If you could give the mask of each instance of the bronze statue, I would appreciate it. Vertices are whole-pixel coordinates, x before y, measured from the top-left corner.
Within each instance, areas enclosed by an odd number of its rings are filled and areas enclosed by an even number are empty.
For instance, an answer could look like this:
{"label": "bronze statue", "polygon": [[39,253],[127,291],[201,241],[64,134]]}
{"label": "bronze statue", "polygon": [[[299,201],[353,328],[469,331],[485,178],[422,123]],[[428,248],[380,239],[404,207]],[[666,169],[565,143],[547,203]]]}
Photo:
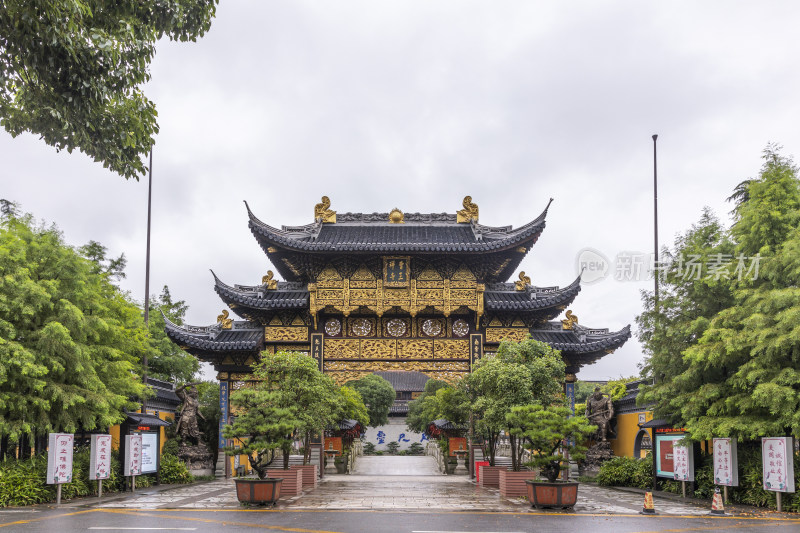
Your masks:
{"label": "bronze statue", "polygon": [[178,388],[175,392],[183,402],[179,418],[176,429],[177,434],[185,441],[191,439],[194,443],[198,443],[202,435],[198,425],[198,416],[204,420],[206,420],[199,411],[198,391],[195,387],[196,383],[189,383]]}
{"label": "bronze statue", "polygon": [[607,435],[610,429],[609,426],[610,420],[614,415],[614,409],[610,398],[601,392],[600,387],[596,387],[594,393],[586,400],[586,416],[591,423],[598,426],[597,437],[603,442],[607,442]]}

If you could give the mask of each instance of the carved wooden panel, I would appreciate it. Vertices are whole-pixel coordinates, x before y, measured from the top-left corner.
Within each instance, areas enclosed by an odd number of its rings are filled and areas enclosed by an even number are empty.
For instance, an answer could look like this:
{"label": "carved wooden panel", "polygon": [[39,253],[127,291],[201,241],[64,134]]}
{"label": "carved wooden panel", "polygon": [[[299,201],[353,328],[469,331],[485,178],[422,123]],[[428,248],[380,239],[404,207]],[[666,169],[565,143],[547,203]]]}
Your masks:
{"label": "carved wooden panel", "polygon": [[529,330],[526,328],[494,328],[490,327],[486,329],[486,343],[498,343],[505,339],[512,341],[519,342],[525,340],[529,334]]}
{"label": "carved wooden panel", "polygon": [[344,358],[351,359],[357,359],[359,356],[360,348],[358,339],[336,339],[326,338],[324,342],[324,355],[325,359],[340,359]]}
{"label": "carved wooden panel", "polygon": [[361,350],[360,358],[365,359],[394,359],[396,356],[396,340],[392,339],[365,339],[361,341]]}
{"label": "carved wooden panel", "polygon": [[290,342],[294,341],[299,342],[308,342],[308,328],[304,327],[288,327],[266,326],[265,329],[265,340],[269,342],[280,341],[285,341]]}
{"label": "carved wooden panel", "polygon": [[398,357],[402,359],[433,359],[434,355],[434,348],[432,340],[421,339],[405,340],[402,339],[397,341],[397,345]]}
{"label": "carved wooden panel", "polygon": [[469,359],[469,340],[465,339],[459,340],[450,340],[436,339],[434,342],[434,347],[435,359],[439,360],[446,359]]}

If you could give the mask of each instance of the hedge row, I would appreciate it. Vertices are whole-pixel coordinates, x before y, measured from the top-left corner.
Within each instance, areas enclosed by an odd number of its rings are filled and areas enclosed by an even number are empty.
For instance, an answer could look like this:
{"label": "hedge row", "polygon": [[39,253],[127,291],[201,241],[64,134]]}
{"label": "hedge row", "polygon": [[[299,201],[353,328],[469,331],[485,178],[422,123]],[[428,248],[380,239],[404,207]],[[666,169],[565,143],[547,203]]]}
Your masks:
{"label": "hedge row", "polygon": [[[56,485],[47,485],[46,480],[47,459],[46,455],[39,455],[26,460],[7,460],[0,463],[0,507],[31,505],[56,501]],[[97,483],[88,479],[90,456],[88,448],[77,448],[73,456],[73,481],[62,485],[62,499],[68,500],[77,497],[97,494]],[[193,478],[182,461],[172,454],[163,454],[161,460],[161,482],[167,484],[192,482]],[[120,473],[120,464],[118,450],[112,452],[112,465],[110,477],[103,482],[103,492],[118,492],[121,488],[123,479]],[[136,476],[136,487],[147,487],[155,483],[155,474]]]}
{"label": "hedge row", "polygon": [[[739,487],[729,487],[728,495],[731,502],[761,507],[776,508],[776,493],[762,489],[761,444],[739,443],[737,452],[739,465]],[[624,457],[617,457],[603,464],[596,478],[599,485],[632,487],[647,489],[652,487],[652,459],[649,454],[645,459],[639,459]],[[709,454],[703,454],[695,459],[698,461],[695,474],[695,497],[709,500],[713,497],[715,486],[713,482],[713,456]],[[790,512],[800,512],[800,495],[796,493],[784,493],[782,497],[783,509]],[[681,494],[681,482],[661,479],[661,486],[664,491]],[[794,454],[795,488],[800,490],[800,456]]]}

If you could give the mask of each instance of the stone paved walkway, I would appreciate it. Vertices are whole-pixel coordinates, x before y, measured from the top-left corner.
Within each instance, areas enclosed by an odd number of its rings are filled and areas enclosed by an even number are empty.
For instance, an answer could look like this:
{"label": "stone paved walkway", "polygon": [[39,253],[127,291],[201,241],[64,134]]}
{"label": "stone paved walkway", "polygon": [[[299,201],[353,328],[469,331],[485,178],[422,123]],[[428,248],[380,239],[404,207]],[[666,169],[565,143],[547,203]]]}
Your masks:
{"label": "stone paved walkway", "polygon": [[[343,510],[428,511],[432,510],[451,511],[524,512],[532,510],[527,500],[501,497],[498,490],[478,487],[465,476],[444,476],[439,474],[433,457],[414,457],[381,456],[360,458],[353,475],[327,475],[315,489],[305,491],[302,495],[280,499],[279,508],[291,510]],[[135,495],[113,497],[95,506],[105,508],[165,509],[172,508],[195,509],[240,509],[232,480],[219,480],[212,482],[164,490],[154,488],[144,489]],[[638,513],[642,507],[643,499],[640,494],[583,484],[579,488],[578,502],[573,513],[602,513],[627,514]],[[699,507],[674,500],[656,499],[656,509],[660,514],[679,515],[707,515],[710,506]]]}

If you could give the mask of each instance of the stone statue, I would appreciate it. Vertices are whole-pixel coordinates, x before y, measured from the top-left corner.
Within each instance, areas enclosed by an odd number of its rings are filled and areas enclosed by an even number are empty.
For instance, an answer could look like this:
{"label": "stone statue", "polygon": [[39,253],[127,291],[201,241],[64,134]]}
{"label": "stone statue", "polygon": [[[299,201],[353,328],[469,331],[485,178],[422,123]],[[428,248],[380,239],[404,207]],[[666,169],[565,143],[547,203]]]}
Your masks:
{"label": "stone statue", "polygon": [[199,428],[198,421],[198,416],[204,420],[206,420],[199,411],[199,407],[198,392],[196,388],[196,383],[191,383],[179,387],[175,392],[183,402],[176,431],[183,441],[192,440],[196,445],[200,440],[202,433]]}
{"label": "stone statue", "polygon": [[192,475],[210,475],[214,474],[213,455],[202,440],[203,433],[199,430],[198,417],[205,419],[199,411],[199,396],[196,387],[196,383],[189,383],[176,389],[176,393],[183,402],[177,424],[176,432],[181,440],[178,451],[178,457],[184,461]]}
{"label": "stone statue", "polygon": [[607,435],[610,429],[609,426],[610,421],[614,414],[614,409],[610,397],[602,393],[599,387],[596,387],[594,393],[586,400],[586,416],[591,423],[598,426],[597,437],[603,442],[607,442]]}

